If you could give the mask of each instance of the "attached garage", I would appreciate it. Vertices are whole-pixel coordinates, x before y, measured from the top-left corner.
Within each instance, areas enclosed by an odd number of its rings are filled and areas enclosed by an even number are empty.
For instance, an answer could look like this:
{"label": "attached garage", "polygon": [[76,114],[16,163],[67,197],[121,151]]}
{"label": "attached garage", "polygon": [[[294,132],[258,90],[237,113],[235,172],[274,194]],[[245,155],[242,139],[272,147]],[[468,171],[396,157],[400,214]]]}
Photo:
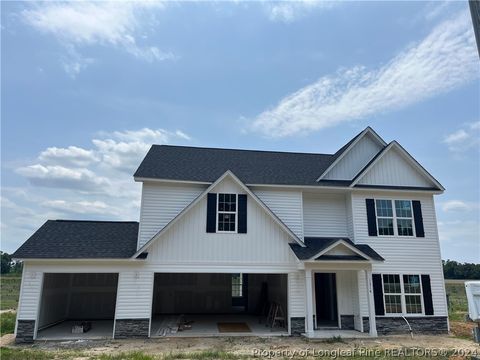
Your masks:
{"label": "attached garage", "polygon": [[65,339],[88,338],[111,338],[113,333],[118,280],[118,273],[45,273],[43,282],[38,323],[38,330],[37,339]]}
{"label": "attached garage", "polygon": [[287,315],[287,274],[197,273],[155,273],[152,312],[151,336],[188,336],[247,335],[274,334],[284,335],[288,332]]}

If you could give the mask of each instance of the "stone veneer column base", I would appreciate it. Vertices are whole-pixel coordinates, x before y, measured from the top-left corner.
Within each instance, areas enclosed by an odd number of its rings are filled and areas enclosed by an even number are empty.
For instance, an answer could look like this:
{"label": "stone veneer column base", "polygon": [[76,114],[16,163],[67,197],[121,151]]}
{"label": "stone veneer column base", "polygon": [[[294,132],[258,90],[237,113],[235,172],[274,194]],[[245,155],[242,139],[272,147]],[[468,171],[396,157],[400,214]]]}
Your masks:
{"label": "stone veneer column base", "polygon": [[291,335],[294,336],[299,336],[304,333],[305,333],[305,317],[292,317],[291,319],[290,317],[291,331]]}
{"label": "stone veneer column base", "polygon": [[35,320],[18,320],[16,337],[15,340],[16,343],[32,343],[35,329]]}
{"label": "stone veneer column base", "polygon": [[342,330],[355,330],[354,321],[354,315],[340,315],[340,326]]}
{"label": "stone veneer column base", "polygon": [[115,332],[114,336],[116,339],[131,338],[148,338],[149,335],[150,319],[147,318],[143,319],[117,319],[115,323]]}
{"label": "stone veneer column base", "polygon": [[[407,320],[411,327],[414,334],[444,334],[448,333],[448,324],[447,317],[433,316],[425,316],[421,317],[406,317]],[[379,335],[398,334],[402,334],[409,333],[409,328],[403,317],[378,317],[377,315],[376,320],[377,331]],[[363,323],[364,331],[368,333],[369,325],[369,321],[368,317],[363,317]]]}

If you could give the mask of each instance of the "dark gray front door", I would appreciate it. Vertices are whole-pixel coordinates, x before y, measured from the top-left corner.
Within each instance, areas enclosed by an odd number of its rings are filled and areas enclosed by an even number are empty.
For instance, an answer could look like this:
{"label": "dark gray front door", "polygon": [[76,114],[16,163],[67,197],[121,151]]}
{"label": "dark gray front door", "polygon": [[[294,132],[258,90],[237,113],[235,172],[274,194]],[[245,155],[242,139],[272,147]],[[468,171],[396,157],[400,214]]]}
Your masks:
{"label": "dark gray front door", "polygon": [[337,291],[336,286],[336,273],[315,273],[315,287],[316,309],[316,322],[318,327],[338,327]]}

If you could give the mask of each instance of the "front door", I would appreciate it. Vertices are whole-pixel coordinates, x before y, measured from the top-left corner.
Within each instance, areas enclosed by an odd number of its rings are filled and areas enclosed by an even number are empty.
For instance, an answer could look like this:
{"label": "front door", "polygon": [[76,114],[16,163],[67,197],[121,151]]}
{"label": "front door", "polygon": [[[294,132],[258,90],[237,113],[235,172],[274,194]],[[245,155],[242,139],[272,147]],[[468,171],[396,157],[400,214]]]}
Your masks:
{"label": "front door", "polygon": [[338,327],[337,291],[336,288],[336,273],[315,273],[315,288],[316,310],[316,323],[317,327]]}

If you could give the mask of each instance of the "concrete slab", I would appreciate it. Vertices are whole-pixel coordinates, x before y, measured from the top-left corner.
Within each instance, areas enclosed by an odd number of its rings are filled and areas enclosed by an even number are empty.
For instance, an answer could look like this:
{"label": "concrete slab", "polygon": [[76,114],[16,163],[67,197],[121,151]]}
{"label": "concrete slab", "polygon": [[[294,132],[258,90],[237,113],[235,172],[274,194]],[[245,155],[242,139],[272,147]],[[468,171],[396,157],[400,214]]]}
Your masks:
{"label": "concrete slab", "polygon": [[[220,315],[214,314],[212,315],[184,315],[185,321],[192,321],[191,329],[186,330],[166,335],[166,337],[206,337],[257,336],[288,336],[288,329],[276,327],[272,329],[264,323],[266,321],[260,322],[261,318],[253,315],[233,314]],[[219,332],[217,324],[223,322],[235,322],[246,323],[252,332]],[[166,322],[162,316],[152,319],[151,337],[161,337],[160,327]]]}
{"label": "concrete slab", "polygon": [[363,333],[359,331],[353,330],[328,329],[323,329],[321,330],[315,330],[313,336],[306,334],[301,334],[304,336],[311,339],[329,339],[335,337],[340,337],[344,339],[367,338],[371,337],[367,331]]}
{"label": "concrete slab", "polygon": [[[112,338],[113,332],[113,320],[91,320],[92,326],[91,330],[85,333],[77,334],[72,334],[71,330],[73,325],[80,321],[65,321],[42,330],[38,331],[37,340],[67,340],[90,339],[107,339]],[[89,319],[84,321],[90,321]]]}

